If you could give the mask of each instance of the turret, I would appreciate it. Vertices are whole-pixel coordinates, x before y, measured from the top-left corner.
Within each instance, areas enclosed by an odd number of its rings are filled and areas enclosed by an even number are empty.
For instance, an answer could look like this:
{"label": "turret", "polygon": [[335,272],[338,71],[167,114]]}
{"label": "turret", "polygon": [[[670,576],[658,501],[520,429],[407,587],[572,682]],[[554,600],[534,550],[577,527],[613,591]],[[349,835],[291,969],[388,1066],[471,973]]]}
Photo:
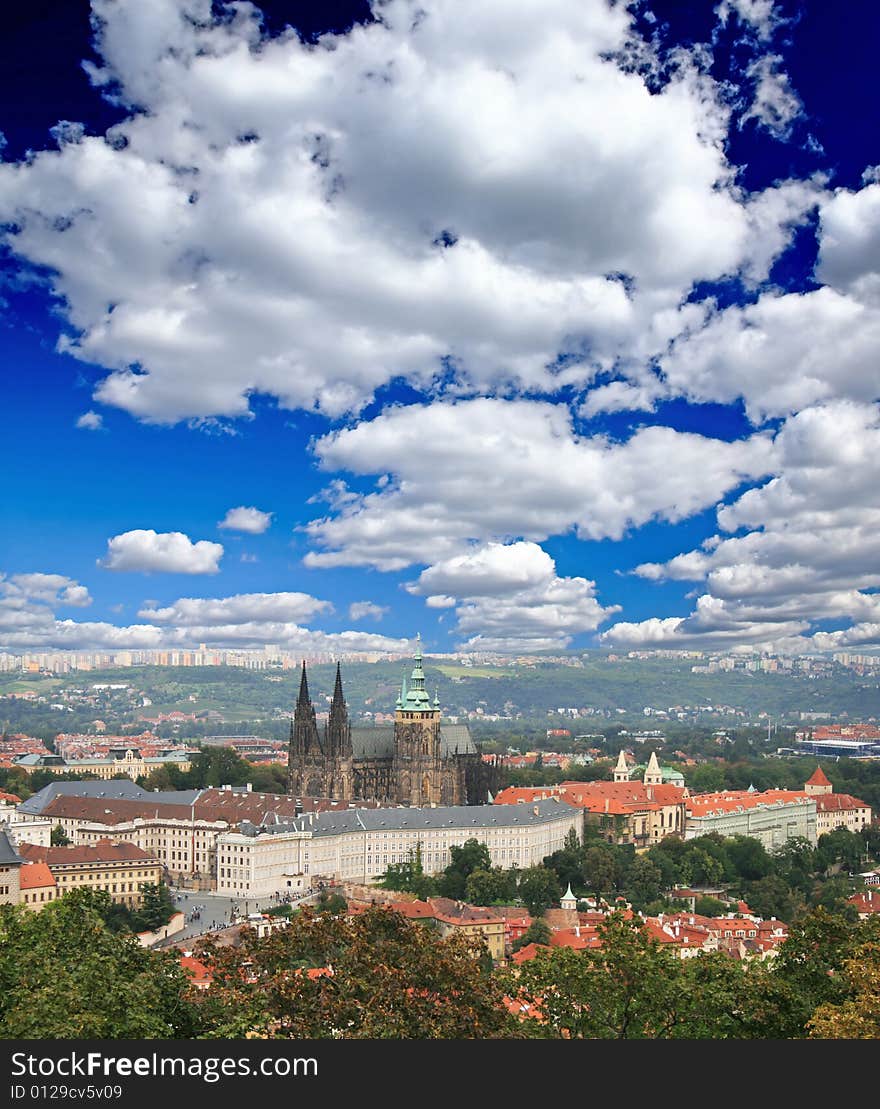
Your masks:
{"label": "turret", "polygon": [[621,749],[613,774],[613,778],[614,782],[629,782],[629,770],[626,761],[624,751]]}
{"label": "turret", "polygon": [[662,772],[657,759],[655,752],[652,752],[644,774],[643,781],[645,785],[662,785]]}

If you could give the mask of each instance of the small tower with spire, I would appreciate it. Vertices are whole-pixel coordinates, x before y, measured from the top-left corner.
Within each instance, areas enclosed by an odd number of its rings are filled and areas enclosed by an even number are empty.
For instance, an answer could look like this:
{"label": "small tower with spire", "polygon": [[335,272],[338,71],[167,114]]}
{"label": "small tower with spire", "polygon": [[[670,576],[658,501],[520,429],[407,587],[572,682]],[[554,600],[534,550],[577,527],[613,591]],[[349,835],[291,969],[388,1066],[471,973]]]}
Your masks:
{"label": "small tower with spire", "polygon": [[657,759],[655,752],[652,752],[643,777],[643,782],[646,786],[651,785],[662,785],[662,772]]}
{"label": "small tower with spire", "polygon": [[613,782],[629,782],[629,769],[626,762],[624,751],[620,750],[618,760],[613,772]]}

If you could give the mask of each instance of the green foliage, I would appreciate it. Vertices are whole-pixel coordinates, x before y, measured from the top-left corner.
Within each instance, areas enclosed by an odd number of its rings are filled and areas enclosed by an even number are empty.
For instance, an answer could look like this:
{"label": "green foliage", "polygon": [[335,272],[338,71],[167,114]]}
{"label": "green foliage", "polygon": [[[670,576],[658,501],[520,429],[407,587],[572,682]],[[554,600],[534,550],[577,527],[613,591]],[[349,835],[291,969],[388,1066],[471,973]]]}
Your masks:
{"label": "green foliage", "polygon": [[438,880],[437,885],[438,893],[442,896],[458,900],[465,900],[467,879],[476,870],[492,870],[492,864],[488,847],[474,838],[470,838],[463,845],[450,847],[451,861]]}
{"label": "green foliage", "polygon": [[52,830],[50,838],[50,842],[52,846],[65,846],[70,845],[72,841],[65,833],[61,824],[57,824]]}
{"label": "green foliage", "polygon": [[720,917],[725,915],[729,911],[726,903],[710,896],[701,896],[695,898],[694,911],[697,915],[708,917]]}
{"label": "green foliage", "polygon": [[472,872],[468,877],[465,884],[465,900],[470,904],[482,906],[496,904],[510,904],[514,900],[517,890],[517,871],[498,867],[487,869],[479,869]]}
{"label": "green foliage", "polygon": [[194,1038],[202,1033],[199,1015],[188,1000],[187,981],[174,954],[144,950],[131,933],[113,933],[102,919],[110,899],[84,889],[75,890],[36,913],[22,907],[0,906],[0,1034],[5,1038],[38,1039]]}
{"label": "green foliage", "polygon": [[658,945],[636,921],[629,921],[616,912],[599,926],[602,947],[582,951],[560,948],[544,949],[521,967],[519,977],[510,983],[511,991],[523,996],[544,1015],[543,1025],[531,1025],[533,1035],[548,1034],[569,1038],[607,1039],[660,1038],[668,1036],[678,1017],[680,997],[677,985],[679,962],[672,953]]}
{"label": "green foliage", "polygon": [[176,909],[169,889],[165,883],[161,882],[156,884],[145,884],[142,888],[142,903],[139,909],[132,913],[132,924],[136,931],[156,931],[167,925]]}
{"label": "green foliage", "polygon": [[425,874],[423,870],[421,844],[417,844],[415,850],[408,853],[407,859],[402,862],[389,865],[385,873],[376,884],[385,889],[413,894],[423,900],[437,893],[437,881],[432,877]]}
{"label": "green foliage", "polygon": [[537,917],[542,915],[545,910],[558,904],[563,891],[556,876],[553,871],[543,866],[533,866],[522,871],[519,878],[518,894],[531,915]]}
{"label": "green foliage", "polygon": [[321,891],[317,899],[316,906],[316,911],[329,914],[334,916],[345,913],[348,907],[347,901],[338,891],[325,889]]}
{"label": "green foliage", "polygon": [[[227,1038],[252,1034],[295,1039],[368,1039],[507,1038],[525,1035],[504,1005],[501,985],[491,974],[487,975],[473,946],[473,937],[456,936],[445,939],[394,912],[374,907],[352,918],[316,914],[307,908],[296,914],[289,926],[260,941],[253,933],[245,934],[240,948],[224,947],[208,939],[195,952],[212,970],[215,984],[199,999],[204,1021],[211,1023],[213,1036]],[[308,976],[309,967],[324,973]]]}

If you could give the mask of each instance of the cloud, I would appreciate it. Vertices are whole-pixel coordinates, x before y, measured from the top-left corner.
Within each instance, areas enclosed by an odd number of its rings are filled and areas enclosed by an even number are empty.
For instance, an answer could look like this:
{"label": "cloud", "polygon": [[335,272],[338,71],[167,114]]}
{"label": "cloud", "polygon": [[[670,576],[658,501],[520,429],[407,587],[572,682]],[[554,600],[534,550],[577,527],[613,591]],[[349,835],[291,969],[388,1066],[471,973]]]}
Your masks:
{"label": "cloud", "polygon": [[880,306],[880,185],[869,177],[866,186],[856,191],[839,189],[821,205],[819,213],[820,225],[820,245],[817,266],[817,275],[821,280],[865,305]]}
{"label": "cloud", "polygon": [[603,640],[616,645],[758,643],[792,651],[826,649],[835,643],[868,642],[880,618],[880,513],[876,493],[880,477],[880,405],[838,400],[809,408],[786,420],[775,441],[780,474],[716,511],[720,531],[698,549],[680,554],[665,563],[644,563],[634,571],[648,580],[691,580],[704,584],[694,612],[689,617],[616,624],[603,633]]}
{"label": "cloud", "polygon": [[768,54],[755,59],[747,68],[746,74],[754,83],[753,99],[749,109],[740,116],[739,127],[744,126],[747,121],[753,119],[778,139],[790,138],[793,122],[803,115],[803,104],[791,86],[788,76],[780,68],[784,61],[780,55]]}
{"label": "cloud", "polygon": [[7,579],[0,574],[0,595],[10,598],[22,598],[43,603],[52,603],[75,607],[86,607],[92,603],[92,599],[87,588],[72,579],[60,574],[35,573],[17,573]]}
{"label": "cloud", "polygon": [[301,592],[242,594],[218,599],[182,598],[167,607],[144,606],[137,614],[140,618],[158,623],[171,624],[180,627],[244,624],[265,621],[286,623],[306,620],[318,613],[333,612],[332,604]]}
{"label": "cloud", "polygon": [[239,531],[251,534],[261,534],[267,530],[271,524],[273,513],[260,511],[256,508],[240,506],[228,510],[223,520],[218,523],[218,528]]}
{"label": "cloud", "polygon": [[414,594],[427,595],[428,607],[449,607],[456,604],[457,633],[468,637],[459,649],[515,652],[565,648],[576,634],[593,630],[603,621],[619,610],[618,605],[602,609],[595,596],[595,583],[581,577],[558,577],[553,559],[534,542],[518,542],[510,544],[493,543],[428,567],[407,589]]}
{"label": "cloud", "polygon": [[[148,623],[119,626],[106,622],[82,622],[55,618],[51,604],[85,603],[76,591],[83,589],[60,575],[24,574],[0,581],[0,651],[67,650],[148,650],[162,648],[194,649],[204,642],[213,648],[250,648],[272,643],[300,653],[343,655],[349,652],[399,653],[409,651],[409,641],[350,630],[332,633],[303,627],[297,622],[333,611],[331,604],[302,593],[248,594],[216,599],[183,598],[164,608],[147,603],[137,615]],[[110,607],[121,612],[122,605]]]}
{"label": "cloud", "polygon": [[108,540],[108,550],[104,559],[98,561],[98,565],[108,570],[146,573],[159,572],[194,574],[213,574],[219,571],[218,563],[224,552],[223,545],[204,540],[194,542],[181,532],[159,533],[150,530],[133,530],[116,536]]}
{"label": "cloud", "polygon": [[[404,0],[382,4],[381,19],[311,45],[290,32],[270,39],[261,33],[257,8],[240,4],[215,17],[205,0],[144,5],[138,0],[93,0],[100,64],[85,66],[94,84],[132,112],[105,138],[63,128],[58,148],[0,168],[0,219],[19,258],[50,273],[69,326],[59,348],[108,372],[95,390],[96,399],[148,422],[213,421],[249,415],[251,395],[267,394],[287,408],[317,409],[332,417],[359,411],[380,387],[399,375],[432,395],[447,389],[554,391],[568,384],[586,385],[623,361],[645,366],[666,346],[665,329],[689,318],[680,308],[694,282],[736,274],[763,249],[750,224],[749,205],[723,152],[729,117],[725,91],[707,74],[704,48],[680,49],[664,83],[651,86],[627,60],[636,46],[642,58],[657,63],[651,43],[635,43],[632,12],[601,0],[518,0],[484,0],[463,26],[454,0],[423,0],[418,20]],[[763,5],[738,2],[735,10],[759,29],[772,19]]]}
{"label": "cloud", "polygon": [[381,619],[384,614],[388,612],[388,606],[381,606],[369,601],[363,601],[361,602],[353,602],[349,607],[349,618],[355,621],[366,618],[377,619]]}
{"label": "cloud", "polygon": [[88,411],[80,416],[76,422],[76,427],[80,429],[95,430],[100,430],[103,426],[103,418],[100,414],[93,411]]}
{"label": "cloud", "polygon": [[817,402],[838,397],[873,401],[877,391],[874,381],[876,362],[880,346],[880,306],[873,308],[827,286],[808,293],[767,293],[751,306],[729,308],[714,315],[704,329],[675,344],[660,363],[670,391],[694,401],[732,403],[742,397],[749,417],[755,422],[796,412]]}
{"label": "cloud", "polygon": [[305,528],[315,548],[304,559],[306,566],[367,565],[395,571],[415,562],[434,564],[464,552],[470,543],[522,538],[536,542],[572,530],[583,539],[620,538],[630,529],[657,518],[677,522],[715,503],[736,486],[773,470],[771,438],[761,434],[744,441],[724,442],[663,427],[641,428],[625,443],[575,435],[569,410],[546,402],[482,399],[393,408],[372,419],[318,439],[315,450],[322,467],[362,474],[394,475],[375,492],[347,498],[335,514],[315,520]]}
{"label": "cloud", "polygon": [[742,26],[752,33],[761,41],[769,41],[779,26],[787,21],[775,5],[773,0],[722,0],[715,10],[721,24],[725,24],[734,16]]}

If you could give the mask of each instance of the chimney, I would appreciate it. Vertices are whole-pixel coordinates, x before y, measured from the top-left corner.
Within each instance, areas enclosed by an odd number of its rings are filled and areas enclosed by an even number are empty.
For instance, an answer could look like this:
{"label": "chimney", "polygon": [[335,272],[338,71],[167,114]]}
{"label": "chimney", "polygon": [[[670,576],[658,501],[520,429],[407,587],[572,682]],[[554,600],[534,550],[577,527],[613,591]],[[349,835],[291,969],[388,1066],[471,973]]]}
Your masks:
{"label": "chimney", "polygon": [[580,926],[576,924],[575,929],[575,934],[577,938],[580,938]]}

